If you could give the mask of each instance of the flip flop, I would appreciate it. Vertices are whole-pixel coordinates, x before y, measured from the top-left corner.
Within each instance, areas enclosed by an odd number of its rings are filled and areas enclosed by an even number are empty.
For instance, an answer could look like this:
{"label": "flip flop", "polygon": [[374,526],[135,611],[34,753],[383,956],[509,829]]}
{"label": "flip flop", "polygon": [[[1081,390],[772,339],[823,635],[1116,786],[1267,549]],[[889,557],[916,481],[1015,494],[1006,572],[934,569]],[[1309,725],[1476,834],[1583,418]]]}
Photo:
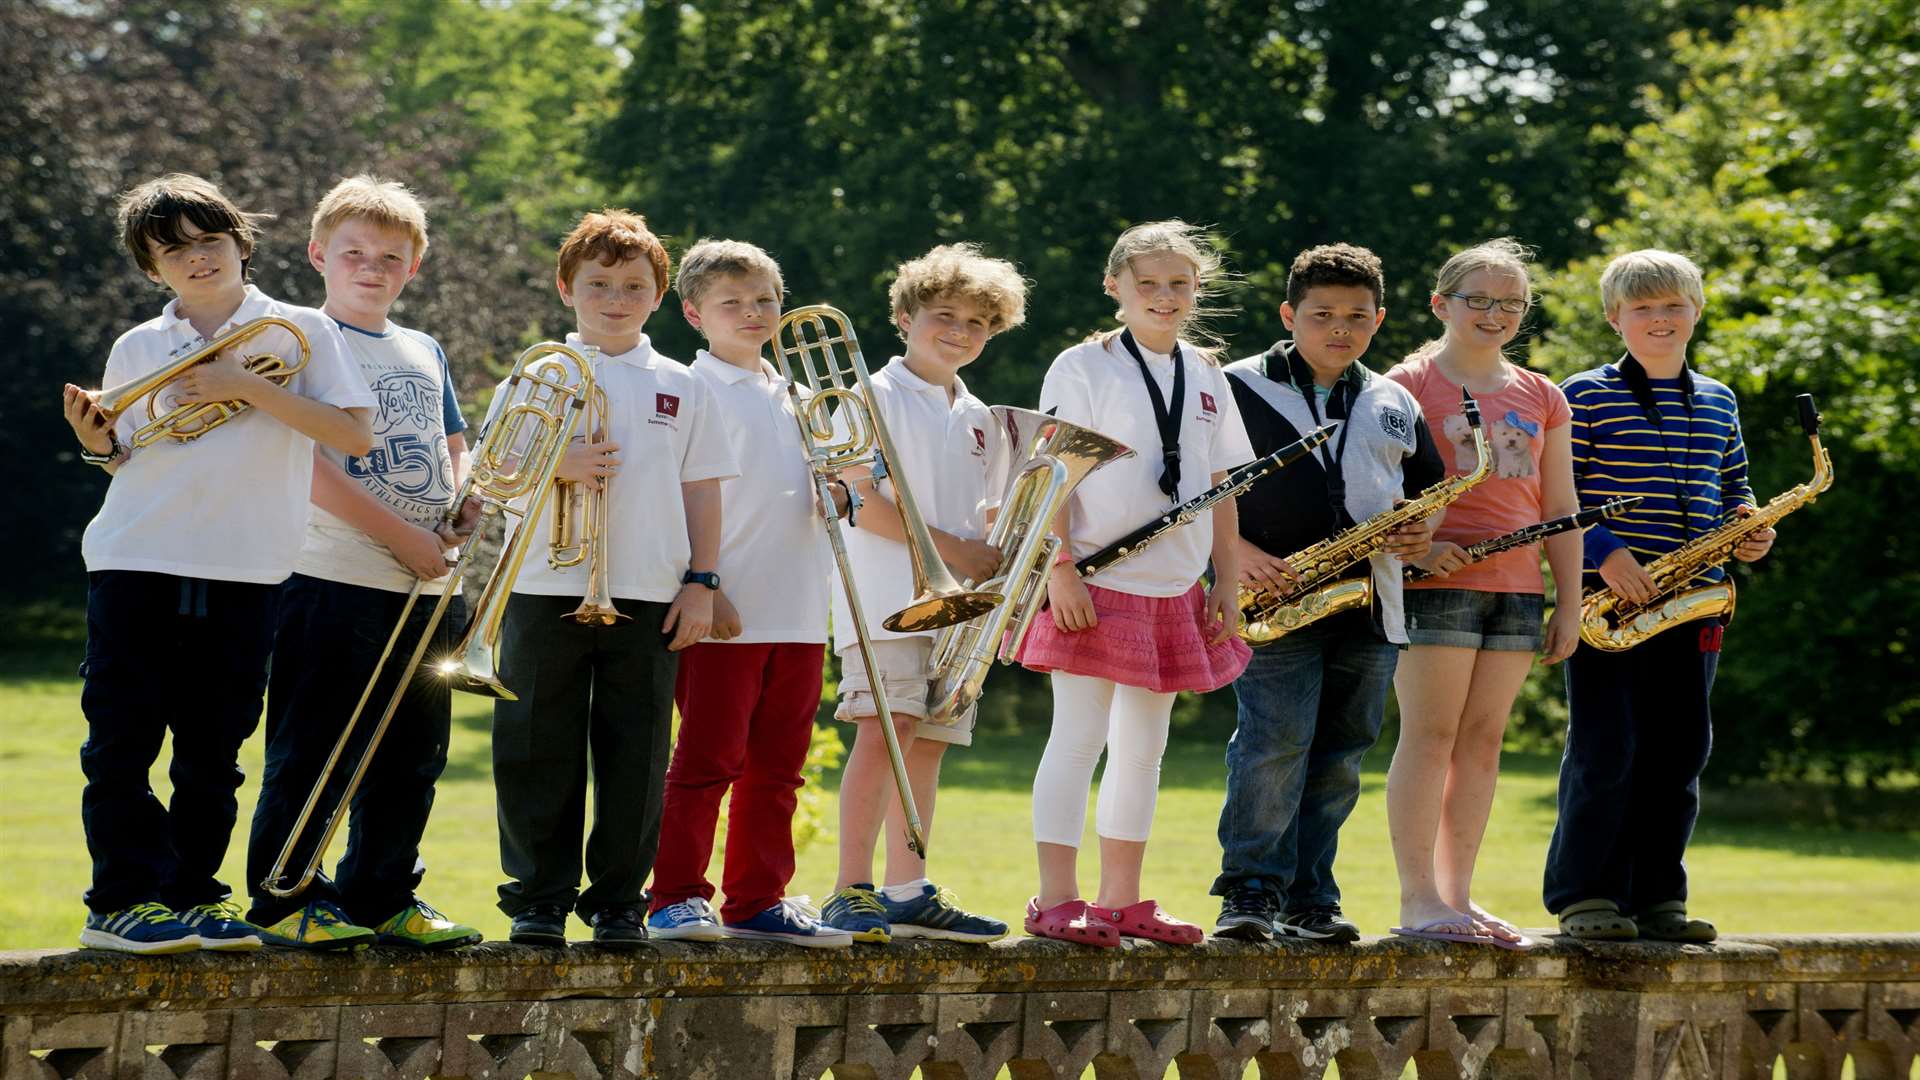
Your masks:
{"label": "flip flop", "polygon": [[1091,904],[1087,906],[1088,922],[1104,922],[1116,929],[1121,936],[1153,940],[1171,944],[1192,945],[1204,941],[1205,933],[1199,926],[1179,920],[1165,913],[1154,899],[1146,899],[1122,908],[1107,908]]}
{"label": "flip flop", "polygon": [[1558,914],[1559,925],[1562,933],[1580,940],[1599,941],[1626,941],[1636,939],[1640,933],[1635,922],[1620,913],[1617,903],[1601,897],[1574,903],[1562,909]]}
{"label": "flip flop", "polygon": [[[1514,924],[1489,912],[1475,904],[1469,903],[1468,916],[1478,925],[1489,930],[1493,939],[1493,943],[1500,947],[1518,951],[1522,951],[1536,947],[1539,943]],[[1502,932],[1513,935],[1511,939],[1500,937]]]}
{"label": "flip flop", "polygon": [[1635,915],[1632,920],[1643,939],[1685,943],[1704,944],[1717,940],[1717,929],[1705,920],[1688,918],[1684,901],[1670,901],[1655,905]]}
{"label": "flip flop", "polygon": [[1116,947],[1119,943],[1119,934],[1111,925],[1091,919],[1089,913],[1090,905],[1082,899],[1073,899],[1043,910],[1038,907],[1037,897],[1030,898],[1024,924],[1025,931],[1031,936],[1042,937],[1105,948]]}
{"label": "flip flop", "polygon": [[[1414,927],[1390,927],[1390,934],[1415,939],[1455,943],[1494,944],[1497,940],[1475,924],[1469,916],[1454,915],[1442,917]],[[1442,927],[1468,927],[1467,931],[1438,929]]]}

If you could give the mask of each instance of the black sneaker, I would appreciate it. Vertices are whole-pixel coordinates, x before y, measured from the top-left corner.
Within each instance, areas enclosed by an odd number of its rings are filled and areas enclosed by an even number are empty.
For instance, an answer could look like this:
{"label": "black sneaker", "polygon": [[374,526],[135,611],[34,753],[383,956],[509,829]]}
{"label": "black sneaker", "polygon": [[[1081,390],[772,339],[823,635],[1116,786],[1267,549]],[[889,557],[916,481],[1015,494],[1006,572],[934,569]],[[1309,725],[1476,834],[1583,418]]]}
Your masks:
{"label": "black sneaker", "polygon": [[644,943],[648,938],[644,909],[637,907],[616,907],[600,911],[591,918],[594,943],[607,948],[635,948]]}
{"label": "black sneaker", "polygon": [[1338,944],[1350,944],[1358,941],[1360,934],[1358,927],[1344,917],[1339,906],[1336,904],[1306,908],[1289,912],[1274,921],[1273,928],[1276,933],[1303,939],[1325,941]]}
{"label": "black sneaker", "polygon": [[556,905],[534,905],[513,916],[509,937],[510,942],[518,944],[563,947],[567,945],[565,930],[568,910]]}
{"label": "black sneaker", "polygon": [[1255,881],[1233,885],[1223,899],[1220,915],[1216,921],[1214,932],[1215,936],[1255,942],[1267,941],[1275,933],[1273,921],[1277,907],[1274,896]]}

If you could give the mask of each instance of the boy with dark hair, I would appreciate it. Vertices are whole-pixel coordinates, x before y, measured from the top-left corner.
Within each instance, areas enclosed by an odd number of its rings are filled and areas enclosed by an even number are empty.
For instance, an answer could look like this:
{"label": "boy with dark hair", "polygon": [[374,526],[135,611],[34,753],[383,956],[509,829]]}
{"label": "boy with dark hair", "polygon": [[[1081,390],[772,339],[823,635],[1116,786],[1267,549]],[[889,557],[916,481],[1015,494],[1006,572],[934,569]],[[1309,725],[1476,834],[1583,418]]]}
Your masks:
{"label": "boy with dark hair", "polygon": [[[118,215],[121,237],[143,273],[176,294],[159,316],[122,334],[107,360],[104,383],[109,389],[158,372],[230,331],[269,316],[297,325],[310,347],[305,366],[280,384],[247,369],[245,360],[268,352],[295,363],[299,345],[285,328],[273,327],[191,368],[158,392],[162,411],[190,403],[227,403],[237,413],[216,428],[134,443],[147,418],[145,404],[120,403],[117,418],[101,411],[101,392],[65,386],[65,414],[88,460],[114,475],[99,513],[85,531],[82,552],[89,572],[88,635],[81,702],[89,732],[81,751],[83,823],[94,869],[81,945],[142,954],[259,948],[258,930],[243,921],[218,873],[237,814],[238,749],[258,723],[274,634],[279,586],[292,572],[305,533],[315,442],[343,454],[365,454],[371,444],[372,394],[344,350],[340,332],[325,314],[272,300],[246,281],[257,234],[254,219],[204,178],[170,173],[123,194]],[[167,733],[172,732],[172,801],[163,808],[150,788],[148,775]],[[188,692],[155,695],[158,687],[185,687]]]}
{"label": "boy with dark hair", "polygon": [[[1239,718],[1228,749],[1228,787],[1219,827],[1224,863],[1211,891],[1224,898],[1216,934],[1258,941],[1275,934],[1344,943],[1358,940],[1358,928],[1343,916],[1332,871],[1338,831],[1359,799],[1361,758],[1377,739],[1399,647],[1404,644],[1400,562],[1428,550],[1431,520],[1399,528],[1383,553],[1351,568],[1346,576],[1372,575],[1371,605],[1327,617],[1260,647],[1235,685]],[[1366,248],[1339,243],[1306,250],[1293,262],[1280,315],[1294,337],[1226,369],[1256,456],[1272,452],[1331,420],[1340,428],[1310,459],[1261,480],[1239,499],[1242,582],[1282,589],[1295,573],[1284,557],[1389,509],[1444,477],[1444,464],[1412,394],[1358,363],[1385,317],[1381,262]]]}

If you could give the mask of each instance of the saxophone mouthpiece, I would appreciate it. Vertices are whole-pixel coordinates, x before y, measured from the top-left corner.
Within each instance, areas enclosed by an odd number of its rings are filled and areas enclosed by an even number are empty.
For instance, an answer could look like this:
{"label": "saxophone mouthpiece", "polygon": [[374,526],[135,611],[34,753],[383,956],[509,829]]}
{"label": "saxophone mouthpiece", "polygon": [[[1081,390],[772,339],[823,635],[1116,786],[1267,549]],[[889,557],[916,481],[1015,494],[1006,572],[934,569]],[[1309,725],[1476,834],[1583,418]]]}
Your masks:
{"label": "saxophone mouthpiece", "polygon": [[1818,436],[1822,418],[1811,394],[1801,394],[1796,397],[1800,425],[1808,436],[1813,437]]}
{"label": "saxophone mouthpiece", "polygon": [[1482,423],[1480,411],[1477,402],[1463,384],[1461,389],[1462,411],[1471,428],[1477,429],[1481,427]]}

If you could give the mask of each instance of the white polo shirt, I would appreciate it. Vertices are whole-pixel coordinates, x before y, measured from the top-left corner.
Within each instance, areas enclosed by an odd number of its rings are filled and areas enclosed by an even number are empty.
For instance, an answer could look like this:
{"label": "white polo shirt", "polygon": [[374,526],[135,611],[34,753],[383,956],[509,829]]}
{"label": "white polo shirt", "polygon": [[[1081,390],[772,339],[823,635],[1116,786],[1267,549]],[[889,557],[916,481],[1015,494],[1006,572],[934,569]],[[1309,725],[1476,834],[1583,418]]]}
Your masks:
{"label": "white polo shirt", "polygon": [[709,389],[710,399],[741,473],[723,483],[723,531],[718,567],[723,589],[740,614],[743,631],[731,643],[827,642],[831,556],[824,525],[816,509],[812,473],[803,448],[785,380],[764,359],[758,372],[744,370],[700,349],[691,368]]}
{"label": "white polo shirt", "polygon": [[[607,437],[619,445],[620,470],[611,480],[606,554],[610,591],[615,598],[669,603],[680,589],[691,555],[681,484],[703,480],[732,478],[739,472],[706,386],[687,367],[655,352],[644,334],[634,349],[614,357],[594,352],[594,374],[608,401]],[[535,520],[531,546],[514,585],[514,592],[555,596],[585,596],[590,561],[555,571],[547,561],[555,494]],[[580,351],[588,349],[576,333],[567,335],[566,344]],[[497,390],[492,408],[498,410],[505,396]]]}
{"label": "white polo shirt", "polygon": [[[373,446],[366,455],[352,457],[322,446],[317,451],[391,511],[415,526],[432,528],[450,506],[456,491],[448,437],[466,429],[453,394],[447,361],[438,343],[424,333],[391,324],[378,333],[340,322],[345,345],[377,399]],[[399,593],[411,590],[418,580],[385,544],[315,504],[295,571],[310,577]],[[437,596],[444,592],[448,576],[421,584],[422,595]]]}
{"label": "white polo shirt", "polygon": [[[273,584],[289,577],[301,548],[308,519],[314,440],[257,409],[250,409],[189,443],[165,439],[135,451],[114,475],[100,510],[84,532],[82,551],[88,571],[133,570],[204,579]],[[376,402],[358,367],[348,357],[336,323],[320,311],[275,301],[249,284],[242,304],[214,336],[257,318],[275,316],[300,326],[312,349],[306,366],[286,384],[291,392],[340,408],[375,408]],[[114,344],[101,383],[107,389],[155,372],[207,342],[179,312],[177,298],[157,317],[126,332]],[[271,352],[292,361],[298,350],[289,333],[274,327],[241,346],[247,356]],[[124,413],[113,428],[122,446],[149,420],[144,403]],[[162,411],[173,406],[163,391]]]}
{"label": "white polo shirt", "polygon": [[[964,538],[985,539],[987,509],[999,501],[1007,467],[1008,450],[986,403],[971,395],[957,377],[951,392],[914,374],[899,356],[870,378],[876,403],[899,458],[889,463],[890,473],[903,477],[926,524]],[[875,641],[933,635],[934,630],[913,634],[887,631],[881,624],[887,616],[907,606],[914,594],[911,558],[906,545],[860,528],[845,529],[846,547],[870,633]],[[857,646],[843,590],[836,584],[832,591],[834,646],[840,652]],[[836,432],[845,435],[844,420],[836,409]],[[894,498],[891,482],[883,481],[882,494]]]}
{"label": "white polo shirt", "polygon": [[[1167,511],[1174,503],[1158,486],[1163,466],[1161,439],[1151,399],[1137,364],[1116,335],[1104,341],[1088,340],[1061,353],[1049,368],[1041,389],[1040,408],[1070,422],[1093,428],[1133,449],[1135,455],[1107,464],[1080,483],[1071,497],[1069,534],[1075,559],[1084,558]],[[1196,347],[1182,342],[1182,360],[1185,373],[1179,439],[1181,474],[1177,501],[1188,500],[1212,487],[1212,474],[1250,462],[1255,456],[1223,370],[1202,359]],[[1184,594],[1201,576],[1210,558],[1213,535],[1211,511],[1156,541],[1139,554],[1089,578],[1089,583],[1139,596],[1166,597]],[[1172,356],[1141,348],[1141,354],[1165,399],[1171,404]]]}

